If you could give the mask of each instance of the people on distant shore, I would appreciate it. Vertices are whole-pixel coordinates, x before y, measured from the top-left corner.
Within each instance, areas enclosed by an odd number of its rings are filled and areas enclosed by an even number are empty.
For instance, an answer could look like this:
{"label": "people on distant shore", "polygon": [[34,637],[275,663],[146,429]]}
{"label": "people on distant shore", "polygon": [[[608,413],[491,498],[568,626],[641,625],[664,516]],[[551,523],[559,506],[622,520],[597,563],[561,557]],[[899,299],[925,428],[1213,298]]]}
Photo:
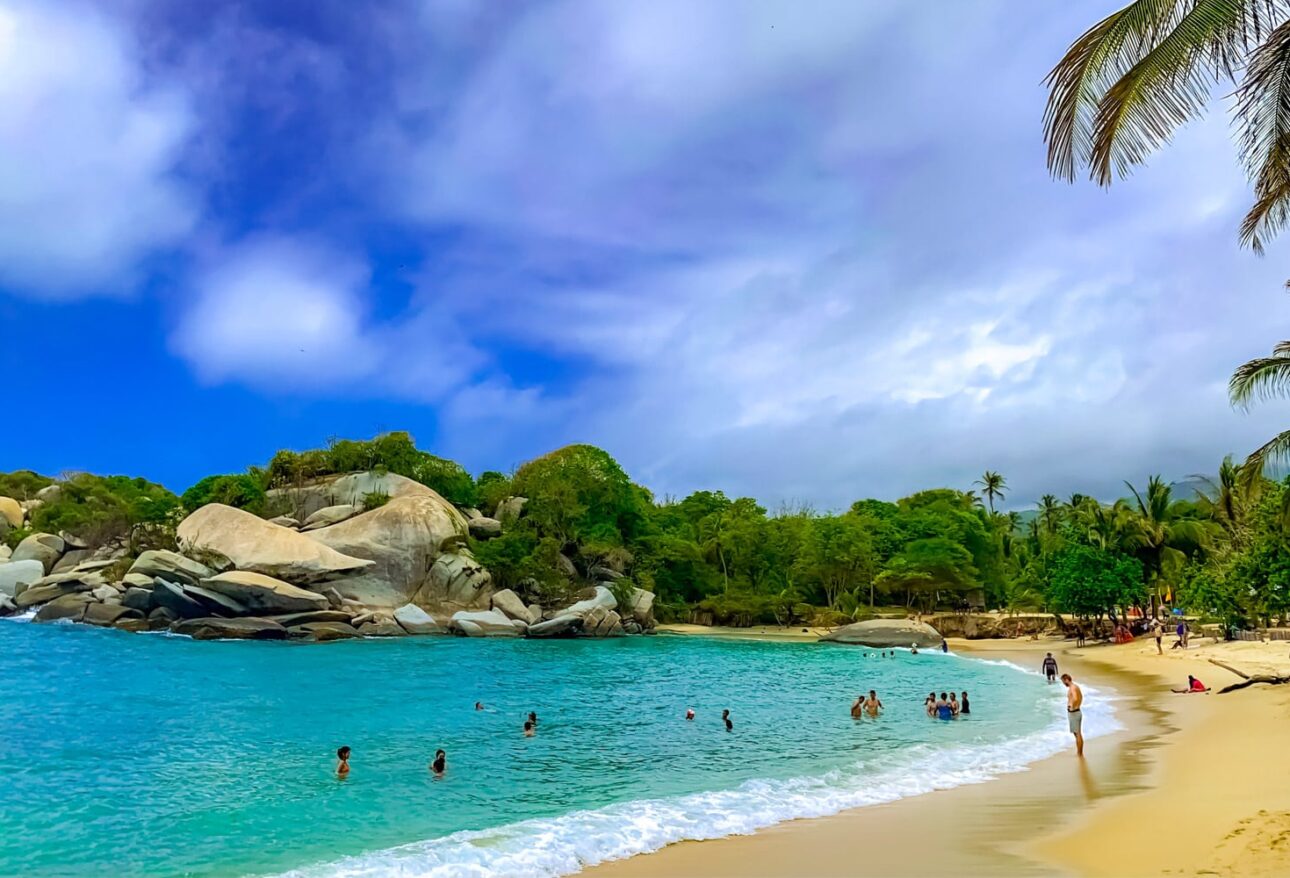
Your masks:
{"label": "people on distant shore", "polygon": [[337,776],[342,778],[347,777],[350,772],[349,760],[352,749],[348,746],[341,746],[337,751],[337,757],[338,761],[336,767],[335,772]]}
{"label": "people on distant shore", "polygon": [[1176,689],[1172,689],[1171,692],[1188,694],[1193,693],[1203,693],[1211,690],[1200,681],[1192,675],[1188,675],[1188,685],[1184,688]]}
{"label": "people on distant shore", "polygon": [[1055,682],[1058,674],[1058,667],[1057,662],[1050,651],[1048,652],[1042,662],[1042,671],[1050,684]]}
{"label": "people on distant shore", "polygon": [[733,723],[731,718],[729,709],[723,709],[722,718],[726,729],[729,733],[733,731]]}
{"label": "people on distant shore", "polygon": [[1068,690],[1067,701],[1068,722],[1070,730],[1076,740],[1077,756],[1082,758],[1084,742],[1082,734],[1082,691],[1068,672],[1061,675],[1061,680]]}
{"label": "people on distant shore", "polygon": [[1154,636],[1159,656],[1163,654],[1162,642],[1164,627],[1158,619],[1153,618],[1149,624],[1149,628]]}
{"label": "people on distant shore", "polygon": [[1081,625],[1076,625],[1076,644],[1077,648],[1081,648],[1085,646],[1085,640],[1086,636],[1084,627]]}
{"label": "people on distant shore", "polygon": [[446,752],[442,749],[438,749],[432,762],[430,767],[432,772],[437,776],[442,776],[446,768]]}
{"label": "people on distant shore", "polygon": [[970,714],[970,707],[968,693],[965,689],[961,694],[960,703],[960,715],[966,715]]}

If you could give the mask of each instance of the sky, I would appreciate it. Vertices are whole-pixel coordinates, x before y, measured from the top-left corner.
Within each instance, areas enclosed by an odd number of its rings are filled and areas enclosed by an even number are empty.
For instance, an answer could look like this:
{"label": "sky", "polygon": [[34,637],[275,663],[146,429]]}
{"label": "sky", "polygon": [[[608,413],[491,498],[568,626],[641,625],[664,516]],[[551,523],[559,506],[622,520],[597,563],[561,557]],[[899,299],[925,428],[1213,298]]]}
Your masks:
{"label": "sky", "polygon": [[901,0],[540,2],[284,0],[98,0],[0,0],[0,370],[6,395],[0,429],[0,469],[141,474],[179,491],[202,476],[265,463],[274,451],[407,429],[422,447],[478,471],[503,470],[572,441],[601,445],[660,497],[704,488],[825,510],[941,485],[965,489],[988,468],[1007,476],[1010,507],[1028,507],[1043,493],[1123,496],[1123,482],[1214,471],[1224,453],[1244,454],[1284,427],[1283,404],[1233,411],[1224,390],[1235,365],[1271,350],[1290,314],[1282,240],[1261,258],[1238,248],[1237,225],[1250,200],[1222,99],[1143,169],[1108,189],[1050,179],[1042,140],[1043,78],[1068,44],[1115,3],[997,2],[910,4]]}

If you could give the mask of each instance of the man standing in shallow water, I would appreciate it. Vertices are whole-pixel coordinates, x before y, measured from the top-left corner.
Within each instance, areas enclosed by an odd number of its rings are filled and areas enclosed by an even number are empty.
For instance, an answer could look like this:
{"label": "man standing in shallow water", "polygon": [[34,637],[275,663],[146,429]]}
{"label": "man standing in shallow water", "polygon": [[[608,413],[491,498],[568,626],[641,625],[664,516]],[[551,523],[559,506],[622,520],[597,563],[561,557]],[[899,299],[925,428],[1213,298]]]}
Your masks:
{"label": "man standing in shallow water", "polygon": [[1061,680],[1068,690],[1067,701],[1067,707],[1069,727],[1076,741],[1077,755],[1082,758],[1084,741],[1082,735],[1082,690],[1073,680],[1070,674],[1066,673],[1061,675]]}

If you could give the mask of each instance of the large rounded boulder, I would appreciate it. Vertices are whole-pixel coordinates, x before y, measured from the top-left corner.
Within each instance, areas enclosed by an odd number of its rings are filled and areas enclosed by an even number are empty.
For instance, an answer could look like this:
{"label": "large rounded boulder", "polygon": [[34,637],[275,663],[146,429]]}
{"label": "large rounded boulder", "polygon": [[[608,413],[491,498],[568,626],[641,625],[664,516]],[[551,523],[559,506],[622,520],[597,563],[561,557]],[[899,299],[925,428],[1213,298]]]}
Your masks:
{"label": "large rounded boulder", "polygon": [[225,558],[238,570],[251,571],[296,584],[309,584],[364,570],[373,566],[373,561],[347,555],[294,530],[273,524],[245,511],[220,504],[208,504],[191,513],[177,528],[177,538],[183,550],[201,556],[206,553]]}
{"label": "large rounded boulder", "polygon": [[20,503],[16,500],[7,496],[0,496],[0,518],[10,526],[16,528],[21,527],[24,520],[24,511]]}
{"label": "large rounded boulder", "polygon": [[285,614],[326,610],[330,607],[327,598],[321,594],[303,589],[269,576],[249,571],[231,571],[202,580],[202,589],[224,596],[251,611],[272,614]]}
{"label": "large rounded boulder", "polygon": [[[454,538],[463,538],[468,532],[467,520],[447,501],[431,489],[410,481],[400,496],[393,497],[381,506],[334,525],[311,531],[304,536],[345,555],[369,560],[370,567],[355,574],[336,579],[330,583],[341,595],[370,607],[395,608],[410,602],[436,607],[436,603],[416,599],[430,582],[432,569],[442,553],[442,546]],[[487,594],[481,606],[487,607]]]}
{"label": "large rounded boulder", "polygon": [[324,508],[340,505],[350,505],[362,508],[369,497],[397,498],[407,496],[418,496],[432,490],[409,478],[393,473],[378,473],[369,471],[319,478],[300,486],[273,489],[267,492],[270,503],[276,507],[289,509],[292,517],[302,522]]}
{"label": "large rounded boulder", "polygon": [[939,646],[943,638],[937,630],[928,624],[912,620],[874,619],[850,624],[837,629],[822,637],[821,641],[881,648],[908,647],[915,645],[922,649]]}

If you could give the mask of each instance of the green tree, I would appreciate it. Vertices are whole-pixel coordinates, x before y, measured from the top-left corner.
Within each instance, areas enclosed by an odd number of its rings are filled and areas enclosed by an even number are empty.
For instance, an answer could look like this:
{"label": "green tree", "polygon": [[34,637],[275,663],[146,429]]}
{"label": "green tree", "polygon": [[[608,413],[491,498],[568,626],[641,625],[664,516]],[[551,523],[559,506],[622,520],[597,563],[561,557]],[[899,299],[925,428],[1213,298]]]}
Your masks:
{"label": "green tree", "polygon": [[1211,533],[1205,522],[1185,517],[1185,511],[1172,501],[1170,486],[1158,476],[1150,476],[1145,492],[1139,492],[1131,483],[1125,483],[1133,495],[1134,503],[1127,507],[1128,515],[1122,519],[1124,528],[1122,544],[1141,560],[1145,584],[1152,587],[1153,611],[1160,605],[1160,586],[1166,576],[1171,574],[1176,578],[1190,553],[1198,552],[1209,545]]}
{"label": "green tree", "polygon": [[218,503],[247,510],[255,514],[262,514],[266,498],[266,493],[260,481],[250,474],[208,476],[200,480],[181,495],[181,501],[184,509],[189,512],[211,503]]}
{"label": "green tree", "polygon": [[1074,545],[1057,552],[1052,561],[1048,597],[1053,606],[1060,611],[1084,617],[1100,617],[1105,614],[1114,618],[1117,607],[1126,608],[1139,602],[1142,598],[1143,582],[1142,563],[1135,558],[1116,552],[1109,552],[1088,546]]}
{"label": "green tree", "polygon": [[1290,11],[1278,0],[1135,0],[1097,23],[1075,41],[1047,77],[1050,93],[1044,120],[1049,166],[1055,176],[1072,181],[1084,166],[1100,185],[1109,185],[1116,175],[1125,175],[1167,141],[1180,125],[1201,115],[1213,95],[1214,83],[1239,79],[1232,104],[1239,155],[1253,184],[1255,200],[1240,228],[1241,241],[1257,251],[1290,220],[1290,113],[1284,111],[1290,100]]}
{"label": "green tree", "polygon": [[974,484],[980,486],[989,506],[989,510],[992,516],[995,512],[995,499],[1004,499],[1006,488],[1006,479],[997,472],[987,470],[981,479],[976,480]]}
{"label": "green tree", "polygon": [[944,537],[930,537],[914,540],[889,560],[885,568],[877,577],[878,586],[890,590],[904,590],[906,606],[913,604],[915,597],[934,600],[940,591],[962,594],[978,587],[977,572],[973,566],[971,554],[959,543]]}

